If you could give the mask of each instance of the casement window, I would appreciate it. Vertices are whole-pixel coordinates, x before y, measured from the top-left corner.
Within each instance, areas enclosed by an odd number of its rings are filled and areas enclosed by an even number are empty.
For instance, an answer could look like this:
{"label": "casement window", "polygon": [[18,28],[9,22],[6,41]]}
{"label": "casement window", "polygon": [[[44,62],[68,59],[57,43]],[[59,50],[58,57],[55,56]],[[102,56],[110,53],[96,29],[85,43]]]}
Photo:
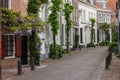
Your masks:
{"label": "casement window", "polygon": [[80,43],[83,43],[83,28],[80,28]]}
{"label": "casement window", "polygon": [[107,22],[107,16],[105,12],[105,22]]}
{"label": "casement window", "polygon": [[83,22],[83,17],[84,19],[83,13],[84,15],[82,8],[81,11],[81,20],[79,21]]}
{"label": "casement window", "polygon": [[9,4],[9,0],[0,0],[1,6],[2,7],[8,8]]}
{"label": "casement window", "polygon": [[107,22],[110,23],[110,13],[108,13],[107,16]]}
{"label": "casement window", "polygon": [[91,13],[91,18],[93,18],[93,13]]}
{"label": "casement window", "polygon": [[1,57],[2,59],[7,58],[5,59],[10,58],[20,57],[21,55],[21,37],[20,36],[16,36],[15,38],[15,36],[11,34],[12,35],[2,35],[2,41],[1,39],[2,43],[2,52]]}
{"label": "casement window", "polygon": [[95,12],[94,14],[94,18],[96,18]]}
{"label": "casement window", "polygon": [[98,13],[98,22],[101,23],[101,18],[102,20],[101,14],[102,13]]}
{"label": "casement window", "polygon": [[11,0],[0,0],[0,7],[8,8],[11,9]]}
{"label": "casement window", "polygon": [[90,11],[88,14],[90,20]]}
{"label": "casement window", "polygon": [[6,57],[14,57],[15,56],[14,51],[14,36],[12,35],[5,35],[5,49]]}
{"label": "casement window", "polygon": [[84,22],[86,22],[86,11],[84,9]]}
{"label": "casement window", "polygon": [[103,7],[101,8],[106,8],[106,1],[100,1],[99,4]]}
{"label": "casement window", "polygon": [[61,45],[64,46],[64,24],[62,24],[61,29]]}
{"label": "casement window", "polygon": [[102,21],[104,24],[105,20],[105,14],[103,12],[102,17]]}

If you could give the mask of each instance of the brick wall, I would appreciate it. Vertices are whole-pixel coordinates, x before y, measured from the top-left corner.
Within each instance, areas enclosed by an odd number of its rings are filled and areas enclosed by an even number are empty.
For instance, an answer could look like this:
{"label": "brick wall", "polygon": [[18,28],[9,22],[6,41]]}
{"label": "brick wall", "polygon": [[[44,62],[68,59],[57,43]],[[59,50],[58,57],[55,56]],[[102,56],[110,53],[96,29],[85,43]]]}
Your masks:
{"label": "brick wall", "polygon": [[27,8],[28,0],[11,0],[11,6],[12,10],[16,11],[20,11],[23,16],[26,16],[27,14]]}
{"label": "brick wall", "polygon": [[115,10],[116,12],[116,4],[117,0],[107,0],[107,8],[112,10],[111,23],[116,23],[116,15],[115,17],[116,13]]}
{"label": "brick wall", "polygon": [[[20,11],[22,15],[22,16],[26,16],[27,14],[27,6],[28,0],[11,0],[11,9],[15,11]],[[0,61],[0,63],[2,67],[2,68],[6,68],[17,67],[18,58],[10,58],[8,59],[4,59]],[[0,54],[1,52],[1,45],[0,47]],[[0,42],[1,42],[1,35],[0,36]],[[1,30],[0,33],[1,34]],[[1,19],[0,18],[0,20],[1,20]],[[0,44],[1,44],[1,43],[0,43]]]}
{"label": "brick wall", "polygon": [[17,67],[18,58],[12,58],[10,59],[5,59],[1,60],[1,61],[2,66],[1,64],[2,68],[6,69],[7,68],[12,68]]}

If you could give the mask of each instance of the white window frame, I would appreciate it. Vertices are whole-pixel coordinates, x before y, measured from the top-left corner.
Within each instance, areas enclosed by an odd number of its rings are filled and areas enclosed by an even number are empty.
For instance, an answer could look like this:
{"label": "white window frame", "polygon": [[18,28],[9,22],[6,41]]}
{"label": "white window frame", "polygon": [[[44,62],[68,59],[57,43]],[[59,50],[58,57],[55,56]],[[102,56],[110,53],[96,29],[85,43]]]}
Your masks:
{"label": "white window frame", "polygon": [[[11,36],[12,35],[13,37],[13,55],[11,56],[5,56],[5,59],[14,58],[15,58],[15,42],[14,35],[12,34],[5,34],[4,36]],[[5,47],[6,47],[6,46],[5,45]]]}

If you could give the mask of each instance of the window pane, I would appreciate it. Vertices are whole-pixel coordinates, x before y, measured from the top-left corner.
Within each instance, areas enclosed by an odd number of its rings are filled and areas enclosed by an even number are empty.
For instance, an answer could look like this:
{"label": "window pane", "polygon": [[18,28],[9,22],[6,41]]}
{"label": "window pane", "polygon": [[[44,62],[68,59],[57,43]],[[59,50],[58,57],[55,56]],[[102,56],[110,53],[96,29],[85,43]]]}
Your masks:
{"label": "window pane", "polygon": [[6,56],[8,57],[9,56],[13,56],[13,36],[12,35],[9,35],[5,36],[5,42],[6,46],[5,44],[6,48]]}
{"label": "window pane", "polygon": [[0,0],[0,4],[2,8],[3,7],[8,8],[8,0]]}

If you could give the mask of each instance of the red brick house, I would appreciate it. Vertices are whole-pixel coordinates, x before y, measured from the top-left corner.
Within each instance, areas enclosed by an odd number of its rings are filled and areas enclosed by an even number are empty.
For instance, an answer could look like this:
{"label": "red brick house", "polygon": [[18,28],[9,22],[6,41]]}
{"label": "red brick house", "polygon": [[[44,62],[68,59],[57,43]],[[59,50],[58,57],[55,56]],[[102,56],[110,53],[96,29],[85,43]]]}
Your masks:
{"label": "red brick house", "polygon": [[[24,55],[26,57],[25,60],[26,62],[27,60],[27,55],[28,51],[27,36],[24,35],[20,36],[22,35],[10,34],[6,34],[3,27],[2,28],[2,32],[1,36],[2,34],[0,41],[1,39],[2,44],[1,42],[1,55],[2,61],[1,59],[1,64],[3,68],[9,67],[12,66],[10,67],[15,66],[17,66],[17,62],[20,57],[22,60],[22,56]],[[0,0],[1,6],[1,7],[5,7],[9,9],[12,9],[14,11],[21,11],[22,16],[26,16],[27,14],[27,0]],[[23,53],[24,53],[26,54],[23,54]],[[23,58],[24,60],[24,57]]]}
{"label": "red brick house", "polygon": [[97,7],[97,20],[98,34],[98,38],[97,39],[98,43],[106,40],[109,41],[111,41],[112,36],[111,35],[111,29],[109,29],[109,30],[105,32],[102,30],[103,24],[103,23],[107,22],[107,23],[111,24],[111,13],[112,13],[111,9],[108,8],[107,5],[108,2],[105,0],[100,1],[102,0],[96,0],[95,3]]}
{"label": "red brick house", "polygon": [[107,0],[107,8],[111,10],[112,11],[111,18],[111,24],[116,24],[116,20],[117,22],[116,17],[116,4],[117,0]]}

